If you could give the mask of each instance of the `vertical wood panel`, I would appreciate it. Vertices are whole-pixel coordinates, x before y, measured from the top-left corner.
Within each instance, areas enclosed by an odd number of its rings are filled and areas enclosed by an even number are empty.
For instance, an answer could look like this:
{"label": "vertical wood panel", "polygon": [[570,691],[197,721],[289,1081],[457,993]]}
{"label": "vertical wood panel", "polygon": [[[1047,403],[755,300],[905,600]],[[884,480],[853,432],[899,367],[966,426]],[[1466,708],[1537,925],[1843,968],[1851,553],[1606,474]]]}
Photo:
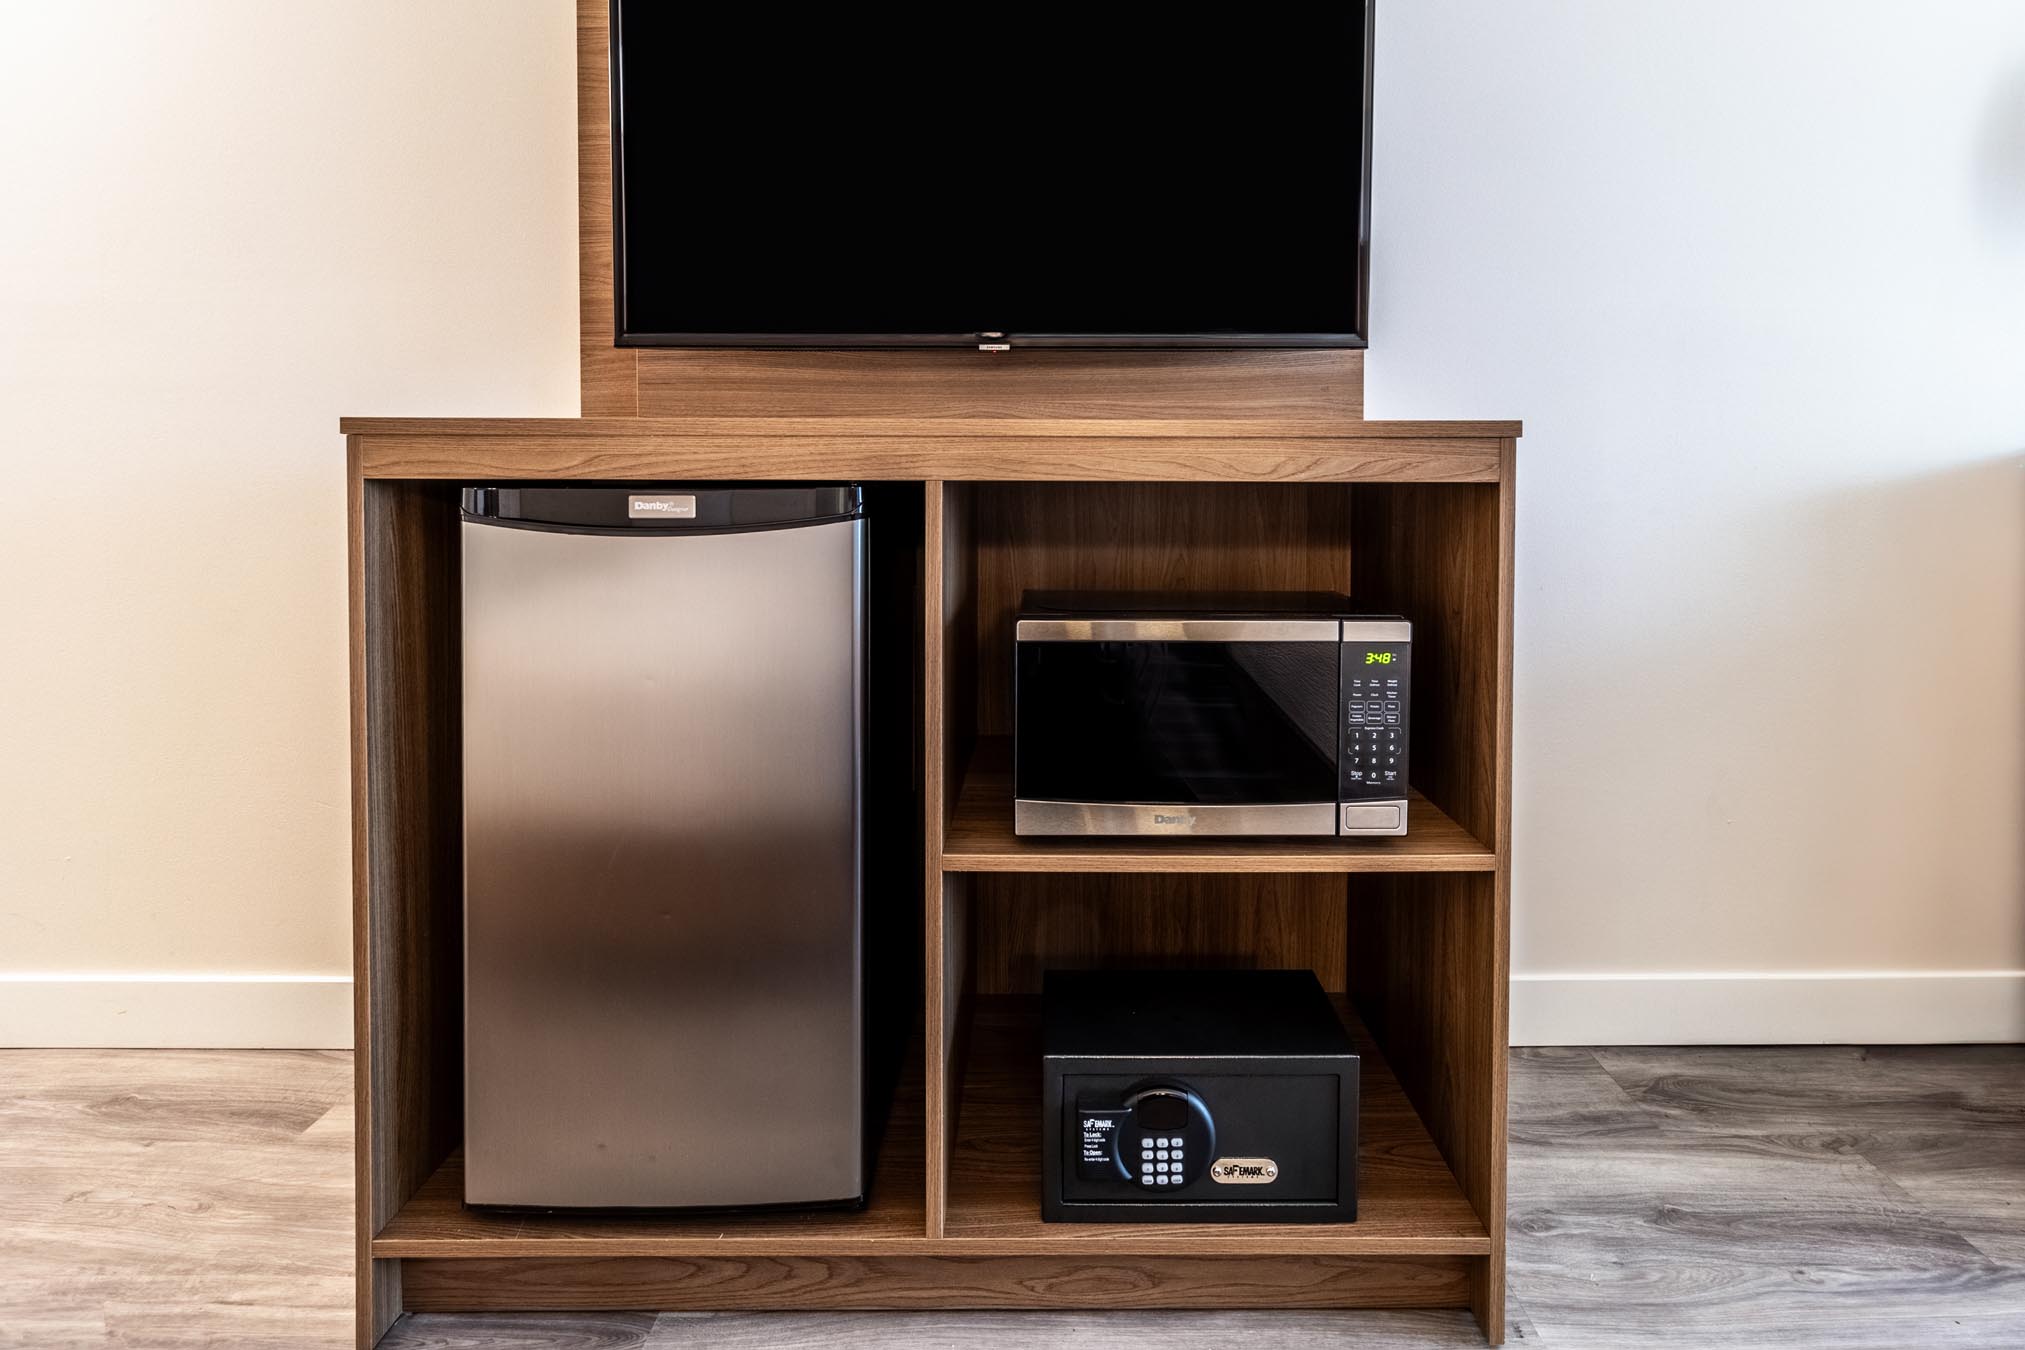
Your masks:
{"label": "vertical wood panel", "polygon": [[1354,515],[1360,601],[1402,611],[1415,620],[1414,784],[1495,848],[1494,873],[1363,877],[1351,879],[1349,970],[1352,995],[1490,1234],[1493,1249],[1471,1272],[1471,1308],[1493,1344],[1503,1339],[1505,1261],[1513,560],[1515,511],[1515,443],[1507,439],[1501,449],[1501,482],[1497,487],[1401,485],[1367,486],[1356,489]]}
{"label": "vertical wood panel", "polygon": [[943,841],[972,743],[969,659],[974,643],[974,600],[972,526],[973,489],[964,484],[926,483],[924,556],[925,765],[924,982],[926,990],[926,1232],[940,1237],[945,1218],[948,1172],[961,1078],[960,1055],[968,969],[967,884],[962,877],[944,878],[941,869]]}
{"label": "vertical wood panel", "polygon": [[370,1261],[365,1244],[449,1154],[461,1138],[461,800],[457,514],[449,489],[404,481],[362,483],[354,472],[351,493],[356,559],[353,570],[354,945],[361,1283],[359,1339],[370,1346],[400,1312],[399,1263]]}
{"label": "vertical wood panel", "polygon": [[1402,613],[1414,623],[1412,784],[1480,839],[1498,848],[1503,838],[1499,817],[1501,679],[1508,679],[1509,657],[1500,652],[1501,590],[1504,562],[1500,489],[1495,485],[1383,484],[1352,488],[1352,530],[1356,555],[1356,601],[1362,610]]}
{"label": "vertical wood panel", "polygon": [[614,344],[613,192],[610,129],[608,0],[577,0],[576,29],[578,123],[579,291],[581,410],[583,416],[635,416],[639,413],[637,349],[618,349]]}
{"label": "vertical wood panel", "polygon": [[1201,875],[1067,874],[979,874],[974,877],[973,922],[977,992],[982,995],[1039,993],[1042,972],[1055,968],[1166,966],[1313,970],[1327,991],[1345,989],[1346,916],[1341,877],[1288,874]]}
{"label": "vertical wood panel", "polygon": [[577,0],[579,266],[582,409],[585,416],[747,416],[1036,417],[1313,418],[1353,425],[1363,419],[1363,352],[1359,350],[1215,350],[1123,351],[1032,349],[1000,354],[961,349],[902,351],[751,351],[614,347],[613,209],[607,0]]}
{"label": "vertical wood panel", "polygon": [[355,1266],[355,1337],[358,1350],[370,1350],[400,1313],[402,1297],[399,1261],[375,1261],[370,1254],[370,1242],[383,1219],[372,1199],[382,1190],[376,1163],[379,1132],[374,1117],[373,1077],[376,1066],[372,994],[375,986],[365,936],[370,929],[370,804],[367,725],[365,486],[358,467],[358,437],[347,437],[347,517],[349,644],[352,916],[354,989]]}
{"label": "vertical wood panel", "polygon": [[[1351,885],[1349,956],[1351,989],[1359,1010],[1492,1238],[1493,1253],[1484,1263],[1476,1283],[1487,1293],[1494,1282],[1502,1298],[1505,1134],[1505,1060],[1499,883],[1494,873],[1359,877]],[[1502,1303],[1477,1308],[1487,1331],[1502,1314]]]}

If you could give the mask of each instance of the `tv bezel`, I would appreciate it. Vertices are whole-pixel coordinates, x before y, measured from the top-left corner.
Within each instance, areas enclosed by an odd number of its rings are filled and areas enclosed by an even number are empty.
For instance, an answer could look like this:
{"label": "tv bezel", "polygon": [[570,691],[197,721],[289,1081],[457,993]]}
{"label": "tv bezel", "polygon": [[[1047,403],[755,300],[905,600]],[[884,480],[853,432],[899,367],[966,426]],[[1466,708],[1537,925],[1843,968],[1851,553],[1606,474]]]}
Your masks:
{"label": "tv bezel", "polygon": [[1363,0],[1362,134],[1356,248],[1356,331],[1336,333],[1202,333],[1086,334],[977,332],[920,334],[814,333],[682,333],[629,331],[627,324],[623,121],[622,0],[608,0],[608,104],[612,189],[614,345],[620,348],[825,349],[833,348],[890,349],[1000,347],[1022,348],[1363,349],[1369,345],[1369,251],[1372,162],[1373,64],[1376,0]]}

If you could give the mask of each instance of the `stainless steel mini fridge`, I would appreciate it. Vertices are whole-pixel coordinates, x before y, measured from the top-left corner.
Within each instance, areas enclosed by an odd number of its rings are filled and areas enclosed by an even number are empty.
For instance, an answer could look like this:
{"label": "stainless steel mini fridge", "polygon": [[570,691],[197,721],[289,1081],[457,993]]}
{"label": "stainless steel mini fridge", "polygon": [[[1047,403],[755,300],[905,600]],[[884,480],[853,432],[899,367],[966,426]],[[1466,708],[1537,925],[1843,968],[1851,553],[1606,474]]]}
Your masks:
{"label": "stainless steel mini fridge", "polygon": [[471,487],[462,494],[462,579],[465,938],[465,1185],[468,1204],[553,1208],[731,1207],[861,1202],[866,1188],[860,958],[866,523],[857,487],[699,489],[638,487]]}

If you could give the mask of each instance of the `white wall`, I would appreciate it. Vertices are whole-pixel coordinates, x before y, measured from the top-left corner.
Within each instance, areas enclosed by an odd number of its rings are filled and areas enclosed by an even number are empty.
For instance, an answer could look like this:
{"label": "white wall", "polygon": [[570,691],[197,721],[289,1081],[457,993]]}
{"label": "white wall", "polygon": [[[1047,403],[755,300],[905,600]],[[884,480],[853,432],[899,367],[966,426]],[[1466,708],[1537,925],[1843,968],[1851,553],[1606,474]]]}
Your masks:
{"label": "white wall", "polygon": [[[1514,1035],[1525,1041],[1904,1039],[2025,1035],[2025,727],[2025,8],[2014,4],[1389,0],[1380,6],[1372,416],[1522,416]],[[348,858],[341,413],[571,414],[575,411],[573,26],[567,0],[193,0],[177,5],[91,1],[0,10],[0,469],[0,633],[0,1043],[341,1043],[347,1033]]]}
{"label": "white wall", "polygon": [[0,644],[0,1043],[345,1044],[349,1039],[349,815],[342,412],[576,414],[573,10],[561,0],[206,0],[180,4],[79,2],[0,7]]}
{"label": "white wall", "polygon": [[2025,735],[2025,6],[2010,0],[1908,6],[1876,0],[1626,4],[1621,0],[1396,0],[1379,8],[1370,416],[1523,416],[1519,516],[1513,1022],[1518,1041],[2025,1038]]}

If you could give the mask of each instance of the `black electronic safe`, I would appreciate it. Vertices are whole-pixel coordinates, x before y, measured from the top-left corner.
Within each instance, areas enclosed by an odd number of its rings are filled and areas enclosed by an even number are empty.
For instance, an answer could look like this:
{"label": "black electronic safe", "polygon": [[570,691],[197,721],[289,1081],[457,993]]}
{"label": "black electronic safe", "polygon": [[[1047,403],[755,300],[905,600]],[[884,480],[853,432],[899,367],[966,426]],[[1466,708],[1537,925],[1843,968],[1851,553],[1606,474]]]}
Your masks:
{"label": "black electronic safe", "polygon": [[1051,971],[1044,978],[1042,1214],[1049,1221],[1347,1222],[1355,1219],[1359,1059],[1327,996],[1309,971],[1171,971]]}

